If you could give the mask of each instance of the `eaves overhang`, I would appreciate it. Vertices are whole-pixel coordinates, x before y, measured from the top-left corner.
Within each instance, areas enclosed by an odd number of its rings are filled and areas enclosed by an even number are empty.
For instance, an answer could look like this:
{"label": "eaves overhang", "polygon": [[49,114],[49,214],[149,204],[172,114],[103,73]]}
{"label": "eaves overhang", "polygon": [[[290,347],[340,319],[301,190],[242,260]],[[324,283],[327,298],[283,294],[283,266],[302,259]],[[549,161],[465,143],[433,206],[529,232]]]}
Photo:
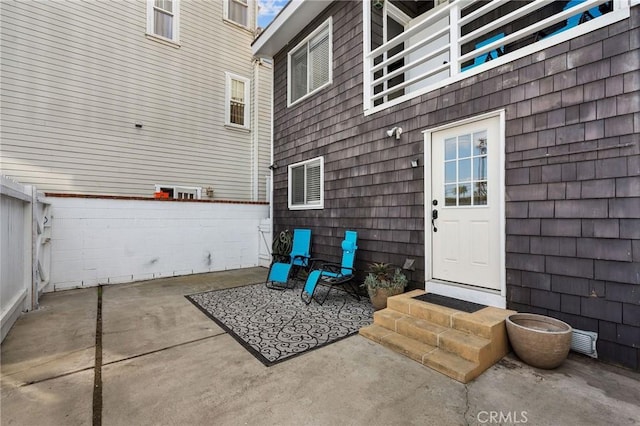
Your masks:
{"label": "eaves overhang", "polygon": [[276,54],[284,47],[317,16],[328,6],[333,2],[330,0],[290,0],[276,17],[256,39],[252,44],[252,52],[255,57],[266,58],[272,58]]}

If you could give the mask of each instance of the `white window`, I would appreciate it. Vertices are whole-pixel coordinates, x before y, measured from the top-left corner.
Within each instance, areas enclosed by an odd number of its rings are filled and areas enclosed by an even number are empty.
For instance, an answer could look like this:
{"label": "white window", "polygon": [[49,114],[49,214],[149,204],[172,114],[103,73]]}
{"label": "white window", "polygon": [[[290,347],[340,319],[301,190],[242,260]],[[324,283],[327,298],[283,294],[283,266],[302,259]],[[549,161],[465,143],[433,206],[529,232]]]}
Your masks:
{"label": "white window", "polygon": [[249,116],[250,110],[249,97],[250,83],[249,79],[228,72],[225,73],[226,79],[225,114],[225,124],[230,126],[250,129],[250,121]]}
{"label": "white window", "polygon": [[225,0],[225,18],[233,22],[245,27],[249,27],[249,0]]}
{"label": "white window", "polygon": [[290,165],[288,171],[288,175],[289,209],[322,209],[324,206],[324,172],[323,157],[318,157],[314,159]]}
{"label": "white window", "polygon": [[316,92],[331,83],[332,79],[332,20],[330,18],[290,52],[288,58],[288,104],[290,105]]}
{"label": "white window", "polygon": [[201,199],[202,191],[202,187],[188,187],[168,185],[164,185],[156,184],[155,187],[156,198],[179,199]]}
{"label": "white window", "polygon": [[179,0],[147,0],[147,33],[152,36],[178,43],[179,39]]}

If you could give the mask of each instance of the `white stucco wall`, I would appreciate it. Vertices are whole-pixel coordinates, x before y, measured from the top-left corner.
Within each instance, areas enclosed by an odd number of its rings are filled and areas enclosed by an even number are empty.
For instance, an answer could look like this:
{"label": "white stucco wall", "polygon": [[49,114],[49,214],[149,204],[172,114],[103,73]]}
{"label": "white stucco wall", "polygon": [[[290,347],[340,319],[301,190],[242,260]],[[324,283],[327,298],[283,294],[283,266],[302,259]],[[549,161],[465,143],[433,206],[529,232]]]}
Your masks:
{"label": "white stucco wall", "polygon": [[268,216],[268,205],[138,200],[71,198],[49,197],[48,201],[52,203],[52,238],[51,279],[46,291],[137,281],[155,278],[257,266],[259,262],[260,221]]}

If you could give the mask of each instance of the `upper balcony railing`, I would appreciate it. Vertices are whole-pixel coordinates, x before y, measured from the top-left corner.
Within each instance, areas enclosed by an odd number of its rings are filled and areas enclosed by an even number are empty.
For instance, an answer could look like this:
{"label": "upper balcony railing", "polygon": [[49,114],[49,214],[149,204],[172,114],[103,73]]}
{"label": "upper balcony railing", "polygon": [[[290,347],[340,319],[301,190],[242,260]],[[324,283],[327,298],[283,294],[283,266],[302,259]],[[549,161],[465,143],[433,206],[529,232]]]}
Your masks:
{"label": "upper balcony railing", "polygon": [[[363,8],[364,18],[364,104],[365,114],[373,113],[494,67],[498,66],[628,17],[631,0],[514,1],[506,0],[454,0],[444,3],[414,18],[399,19],[388,11],[391,6],[385,4],[382,10],[372,9],[370,0],[365,0]],[[398,34],[393,38],[383,35],[392,33],[389,19],[396,19],[392,24]]]}

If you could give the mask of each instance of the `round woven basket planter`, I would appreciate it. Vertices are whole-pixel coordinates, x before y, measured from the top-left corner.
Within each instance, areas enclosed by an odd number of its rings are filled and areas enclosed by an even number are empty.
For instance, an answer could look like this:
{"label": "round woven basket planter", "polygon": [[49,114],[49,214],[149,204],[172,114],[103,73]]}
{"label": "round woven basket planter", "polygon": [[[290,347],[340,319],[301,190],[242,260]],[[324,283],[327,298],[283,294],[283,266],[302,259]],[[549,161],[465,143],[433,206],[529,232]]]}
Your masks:
{"label": "round woven basket planter", "polygon": [[564,322],[553,318],[541,315],[524,313],[511,314],[506,319],[506,326],[509,339],[514,351],[521,360],[534,367],[545,369],[552,369],[558,367],[566,358],[570,349],[573,328]]}
{"label": "round woven basket planter", "polygon": [[403,293],[404,289],[403,287],[394,287],[390,288],[379,288],[372,290],[368,291],[372,304],[375,310],[380,310],[386,308],[387,304],[387,298],[395,295]]}

